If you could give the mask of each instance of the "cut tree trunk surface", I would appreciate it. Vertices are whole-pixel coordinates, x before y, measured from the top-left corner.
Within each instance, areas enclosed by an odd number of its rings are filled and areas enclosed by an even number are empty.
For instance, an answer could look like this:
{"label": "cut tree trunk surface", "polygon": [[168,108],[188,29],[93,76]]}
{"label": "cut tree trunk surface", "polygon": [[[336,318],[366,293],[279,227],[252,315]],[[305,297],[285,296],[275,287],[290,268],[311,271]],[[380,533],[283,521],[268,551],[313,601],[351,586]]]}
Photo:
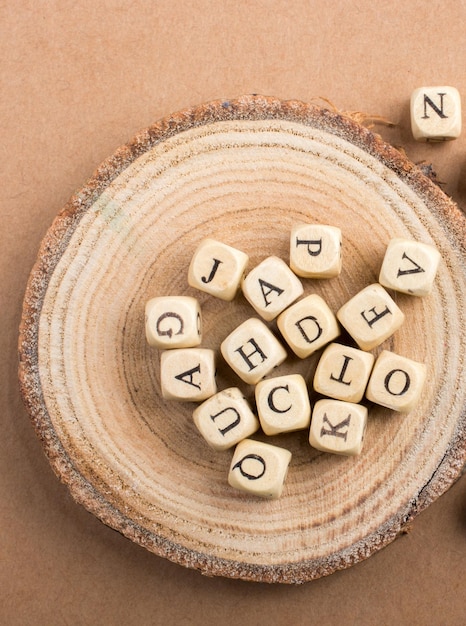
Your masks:
{"label": "cut tree trunk surface", "polygon": [[[234,101],[218,101],[180,112],[148,128],[99,167],[92,179],[75,195],[56,218],[44,240],[27,286],[19,341],[21,386],[25,402],[50,463],[75,499],[104,522],[154,553],[207,574],[267,582],[301,583],[355,564],[391,542],[418,513],[440,496],[458,478],[466,458],[465,371],[466,338],[465,265],[465,218],[453,202],[406,157],[348,116],[313,105],[249,95]],[[319,293],[334,311],[365,286],[376,282],[386,246],[393,236],[434,244],[442,258],[432,293],[422,299],[399,294],[394,298],[407,317],[402,327],[380,347],[427,364],[429,381],[417,407],[405,416],[371,404],[362,454],[351,458],[319,452],[309,445],[307,431],[260,438],[290,449],[292,458],[282,497],[272,502],[236,491],[226,483],[232,451],[216,452],[208,447],[191,420],[195,404],[163,401],[160,391],[159,352],[147,344],[144,332],[145,301],[157,295],[195,295],[201,303],[205,328],[202,346],[218,350],[221,342],[236,326],[255,313],[241,294],[232,302],[221,301],[188,287],[187,272],[191,256],[203,237],[218,239],[249,254],[251,268],[272,253],[287,261],[291,226],[300,221],[337,225],[343,234],[343,269],[340,276],[326,280],[303,279],[305,293]],[[318,355],[302,360],[290,355],[276,374],[301,372],[311,386]],[[219,357],[218,388],[238,386],[252,399],[253,387],[243,384]]]}

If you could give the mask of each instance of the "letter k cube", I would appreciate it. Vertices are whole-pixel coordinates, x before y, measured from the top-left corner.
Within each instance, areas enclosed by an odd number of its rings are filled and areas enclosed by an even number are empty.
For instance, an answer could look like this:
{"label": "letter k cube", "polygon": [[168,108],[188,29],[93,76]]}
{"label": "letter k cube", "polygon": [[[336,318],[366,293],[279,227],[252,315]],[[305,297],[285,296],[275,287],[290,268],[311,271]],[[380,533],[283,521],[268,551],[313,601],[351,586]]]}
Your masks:
{"label": "letter k cube", "polygon": [[310,446],[322,451],[349,456],[359,455],[361,451],[367,422],[368,410],[363,405],[330,399],[323,399],[316,402],[313,409],[309,437]]}

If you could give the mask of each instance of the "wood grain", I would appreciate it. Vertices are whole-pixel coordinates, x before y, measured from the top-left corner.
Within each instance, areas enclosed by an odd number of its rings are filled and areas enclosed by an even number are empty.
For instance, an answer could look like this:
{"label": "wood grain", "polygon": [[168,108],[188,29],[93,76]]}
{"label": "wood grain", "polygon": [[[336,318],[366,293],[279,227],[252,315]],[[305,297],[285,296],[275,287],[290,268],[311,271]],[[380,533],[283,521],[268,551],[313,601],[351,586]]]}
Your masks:
{"label": "wood grain", "polygon": [[[391,542],[417,514],[443,493],[457,479],[466,458],[465,371],[465,219],[456,206],[403,155],[348,117],[313,105],[249,95],[231,102],[218,101],[178,113],[149,128],[115,153],[58,215],[43,242],[27,288],[19,340],[20,378],[24,400],[52,467],[77,500],[108,525],[157,554],[206,574],[269,582],[301,583],[356,563]],[[241,294],[232,303],[220,301],[187,286],[187,271],[193,250],[205,236],[217,238],[250,254],[250,268],[272,253],[287,260],[291,225],[300,220],[336,225],[343,232],[343,270],[339,277],[323,281],[304,279],[305,293],[319,293],[334,311],[364,286],[376,281],[387,242],[395,235],[434,244],[443,256],[433,291],[427,298],[395,297],[407,321],[382,347],[427,364],[429,383],[417,408],[405,416],[370,405],[369,422],[362,455],[349,459],[319,452],[308,445],[306,432],[275,436],[272,441],[289,449],[293,456],[281,499],[269,502],[234,491],[226,482],[231,452],[215,452],[206,445],[191,420],[194,405],[164,401],[160,394],[159,352],[147,345],[144,333],[144,303],[156,295],[196,295],[202,304],[205,332],[202,346],[217,350],[223,338],[253,312]],[[303,360],[290,356],[278,373],[300,372],[310,381],[318,356]],[[218,388],[239,384],[251,398],[254,390],[240,382],[219,358]]]}

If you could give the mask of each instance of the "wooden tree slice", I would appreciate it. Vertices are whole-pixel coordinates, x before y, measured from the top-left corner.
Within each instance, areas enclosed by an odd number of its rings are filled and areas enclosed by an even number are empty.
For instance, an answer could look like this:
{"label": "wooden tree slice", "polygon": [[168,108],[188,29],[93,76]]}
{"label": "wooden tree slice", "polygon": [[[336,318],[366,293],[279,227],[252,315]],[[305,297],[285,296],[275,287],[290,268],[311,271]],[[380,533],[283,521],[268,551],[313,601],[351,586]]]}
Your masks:
{"label": "wooden tree slice", "polygon": [[[302,103],[252,96],[229,102],[215,102],[181,112],[152,126],[106,161],[56,218],[43,242],[27,288],[19,342],[21,386],[26,405],[52,467],[77,500],[108,525],[157,554],[204,573],[265,582],[301,583],[356,563],[391,542],[418,513],[443,493],[458,476],[466,458],[465,371],[465,220],[456,206],[403,155],[345,115]],[[223,337],[254,312],[241,295],[228,304],[187,287],[187,270],[193,250],[204,237],[214,237],[251,255],[250,268],[272,253],[287,260],[291,224],[301,220],[336,225],[343,231],[343,272],[338,278],[320,281],[304,279],[305,293],[319,293],[334,311],[364,286],[376,281],[386,246],[391,237],[406,237],[435,245],[443,256],[433,292],[426,297],[395,296],[407,319],[401,329],[381,346],[428,365],[429,381],[418,407],[406,416],[371,405],[363,454],[353,459],[319,452],[309,447],[307,431],[274,437],[273,442],[288,448],[293,455],[282,498],[268,502],[233,490],[226,482],[231,452],[214,452],[203,440],[192,422],[193,404],[163,401],[159,389],[159,352],[147,345],[144,334],[144,302],[157,295],[196,295],[204,314],[204,347],[218,349]],[[289,357],[277,373],[302,372],[311,383],[318,356],[303,360]],[[219,388],[241,383],[220,359],[218,370]],[[241,385],[247,395],[253,396],[253,388]]]}

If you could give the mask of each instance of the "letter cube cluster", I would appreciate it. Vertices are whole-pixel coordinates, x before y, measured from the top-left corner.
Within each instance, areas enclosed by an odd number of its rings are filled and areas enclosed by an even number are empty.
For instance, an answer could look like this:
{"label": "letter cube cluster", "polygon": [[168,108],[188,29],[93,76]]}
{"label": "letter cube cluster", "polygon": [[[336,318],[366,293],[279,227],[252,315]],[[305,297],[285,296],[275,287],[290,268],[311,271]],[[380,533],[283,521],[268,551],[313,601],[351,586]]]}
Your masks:
{"label": "letter cube cluster", "polygon": [[[193,412],[193,422],[208,445],[219,452],[234,448],[227,482],[235,488],[267,499],[281,496],[291,457],[289,450],[252,438],[260,429],[266,437],[309,428],[309,445],[320,451],[349,456],[361,454],[369,412],[367,402],[405,413],[411,411],[419,400],[426,378],[426,365],[383,349],[377,358],[372,352],[399,329],[406,317],[387,290],[419,297],[426,296],[432,289],[440,258],[438,251],[428,244],[397,238],[389,241],[381,266],[378,282],[367,286],[334,312],[318,294],[306,294],[300,278],[319,280],[338,277],[342,267],[342,237],[339,228],[317,224],[298,224],[291,229],[289,265],[276,256],[268,257],[247,273],[248,254],[210,238],[201,242],[194,254],[188,272],[188,285],[230,302],[240,290],[252,307],[253,314],[224,338],[218,349],[224,360],[243,382],[255,386],[253,400],[248,400],[237,386],[218,391],[215,378],[217,351],[202,348],[202,314],[197,299],[185,296],[154,297],[146,304],[146,336],[148,344],[161,350],[160,378],[162,395],[164,399],[199,403]],[[273,376],[273,370],[287,359],[287,348],[303,359],[321,350],[313,380],[306,380],[299,374]],[[358,347],[338,342],[342,326]],[[322,397],[311,406],[311,389]],[[275,319],[279,338],[269,325]]]}

